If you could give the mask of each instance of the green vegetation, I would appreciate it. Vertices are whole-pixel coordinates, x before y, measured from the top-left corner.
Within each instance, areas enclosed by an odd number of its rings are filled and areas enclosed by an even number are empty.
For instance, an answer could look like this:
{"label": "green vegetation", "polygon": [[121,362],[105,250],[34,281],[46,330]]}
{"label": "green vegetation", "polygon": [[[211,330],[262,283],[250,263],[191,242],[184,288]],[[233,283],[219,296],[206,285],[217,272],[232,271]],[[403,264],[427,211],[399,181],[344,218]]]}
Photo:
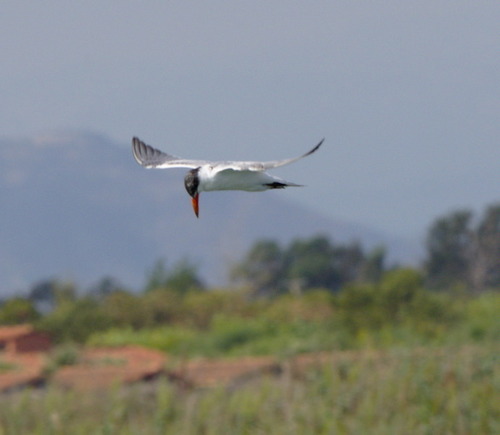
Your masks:
{"label": "green vegetation", "polygon": [[444,348],[440,350],[396,350],[381,352],[358,352],[338,355],[330,363],[302,372],[285,371],[281,376],[262,377],[234,389],[182,390],[162,380],[152,389],[139,386],[96,393],[80,393],[50,388],[41,395],[26,391],[0,397],[0,433],[5,434],[163,434],[309,434],[455,434],[498,434],[500,429],[497,399],[500,382],[498,370],[498,348],[467,346],[460,348]]}
{"label": "green vegetation", "polygon": [[10,324],[26,323],[33,322],[39,319],[39,314],[36,310],[31,301],[24,298],[17,297],[9,300],[0,306],[0,323],[5,325]]}
{"label": "green vegetation", "polygon": [[427,257],[424,263],[424,268],[429,286],[436,289],[441,289],[456,285],[463,285],[478,293],[488,287],[498,287],[500,283],[500,204],[488,206],[481,218],[475,220],[471,210],[461,210],[437,219],[430,227],[427,237]]}
{"label": "green vegetation", "polygon": [[44,376],[49,377],[53,375],[57,370],[64,366],[68,366],[75,365],[81,362],[80,353],[79,347],[71,343],[65,343],[53,349],[48,356],[45,362],[43,370]]}
{"label": "green vegetation", "polygon": [[358,243],[352,243],[345,245],[338,245],[331,242],[326,236],[318,235],[306,240],[298,239],[293,241],[286,247],[282,248],[276,242],[268,240],[259,241],[250,250],[241,262],[233,267],[231,274],[232,279],[237,283],[243,283],[256,296],[274,296],[286,293],[297,293],[314,288],[325,288],[331,291],[339,291],[345,284],[355,281],[376,281],[383,273],[385,250],[378,248],[366,254]]}
{"label": "green vegetation", "polygon": [[[301,296],[287,295],[268,301],[249,301],[239,294],[231,292],[197,293],[177,302],[176,307],[181,315],[168,325],[137,329],[119,327],[92,334],[86,343],[93,345],[117,346],[135,344],[162,350],[174,355],[185,357],[205,356],[210,357],[256,355],[275,355],[280,357],[305,352],[331,350],[433,346],[493,343],[500,340],[500,323],[497,316],[500,311],[500,294],[495,292],[475,297],[429,292],[419,286],[417,272],[410,270],[399,270],[387,274],[379,285],[352,285],[335,295],[323,290],[307,293]],[[213,298],[220,302],[211,308],[206,302]]]}

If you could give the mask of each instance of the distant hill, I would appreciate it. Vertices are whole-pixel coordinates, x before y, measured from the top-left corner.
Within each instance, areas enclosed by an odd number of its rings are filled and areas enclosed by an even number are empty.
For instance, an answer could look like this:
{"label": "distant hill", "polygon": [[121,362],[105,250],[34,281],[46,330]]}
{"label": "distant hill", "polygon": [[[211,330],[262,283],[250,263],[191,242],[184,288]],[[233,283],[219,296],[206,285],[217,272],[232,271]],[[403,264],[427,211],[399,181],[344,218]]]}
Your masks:
{"label": "distant hill", "polygon": [[186,257],[199,266],[202,276],[211,284],[224,283],[228,268],[258,239],[269,238],[285,243],[296,237],[308,237],[320,233],[327,234],[333,241],[342,242],[360,240],[366,248],[384,243],[392,260],[404,262],[415,259],[417,250],[415,246],[366,227],[329,218],[283,199],[278,190],[262,193],[230,192],[216,192],[202,195],[200,199],[200,219],[196,219],[183,185],[184,170],[147,171],[136,164],[128,147],[114,143],[105,137],[88,133],[68,133],[16,140],[0,139],[0,295],[27,289],[34,281],[51,277],[70,278],[85,286],[105,276],[113,276],[132,288],[143,284],[146,271],[160,258],[166,259],[169,266]]}

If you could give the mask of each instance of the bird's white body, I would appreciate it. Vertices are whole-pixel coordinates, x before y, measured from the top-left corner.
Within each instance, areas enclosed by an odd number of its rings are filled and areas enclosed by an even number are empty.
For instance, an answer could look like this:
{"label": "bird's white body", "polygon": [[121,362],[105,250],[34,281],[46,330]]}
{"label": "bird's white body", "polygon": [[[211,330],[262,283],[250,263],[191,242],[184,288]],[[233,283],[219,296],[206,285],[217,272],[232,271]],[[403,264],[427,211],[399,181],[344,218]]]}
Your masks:
{"label": "bird's white body", "polygon": [[271,185],[295,186],[299,185],[281,179],[277,177],[272,176],[265,172],[248,170],[242,171],[236,171],[232,169],[221,169],[216,166],[204,165],[198,170],[199,182],[198,191],[204,191],[235,190],[239,190],[252,192],[263,191],[274,188]]}

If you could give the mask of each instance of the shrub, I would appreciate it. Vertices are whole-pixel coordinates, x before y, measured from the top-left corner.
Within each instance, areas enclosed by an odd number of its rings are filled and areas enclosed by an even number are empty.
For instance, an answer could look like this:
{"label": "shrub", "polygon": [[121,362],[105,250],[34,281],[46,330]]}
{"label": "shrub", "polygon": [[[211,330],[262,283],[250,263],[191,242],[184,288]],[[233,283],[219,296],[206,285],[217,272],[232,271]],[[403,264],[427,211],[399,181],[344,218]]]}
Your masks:
{"label": "shrub", "polygon": [[106,329],[111,326],[111,321],[103,312],[97,302],[89,298],[85,298],[74,301],[66,301],[57,306],[55,310],[41,320],[38,324],[38,328],[49,333],[57,343],[68,341],[72,341],[78,343],[83,343],[92,333]]}
{"label": "shrub", "polygon": [[8,300],[0,306],[0,324],[9,324],[30,323],[35,321],[39,318],[39,314],[30,300],[18,297]]}
{"label": "shrub", "polygon": [[[438,294],[425,290],[422,286],[422,278],[418,272],[411,269],[401,269],[386,274],[379,285],[369,284],[353,284],[346,287],[335,297],[334,304],[337,309],[337,321],[340,327],[344,328],[363,342],[370,336],[381,338],[385,341],[390,337],[389,341],[408,341],[412,335],[431,338],[435,338],[442,335],[444,330],[460,318],[450,295],[444,294]],[[394,328],[399,328],[397,334]]]}

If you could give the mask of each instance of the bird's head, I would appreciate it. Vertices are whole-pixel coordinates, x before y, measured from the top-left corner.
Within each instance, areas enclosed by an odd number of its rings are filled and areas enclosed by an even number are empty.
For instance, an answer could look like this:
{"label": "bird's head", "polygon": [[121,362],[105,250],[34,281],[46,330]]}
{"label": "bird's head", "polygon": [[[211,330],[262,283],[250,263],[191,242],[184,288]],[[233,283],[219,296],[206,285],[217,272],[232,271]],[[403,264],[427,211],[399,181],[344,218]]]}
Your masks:
{"label": "bird's head", "polygon": [[185,188],[188,193],[192,198],[192,204],[195,215],[198,217],[199,213],[199,194],[198,189],[200,181],[198,172],[200,168],[196,168],[188,171],[184,179]]}

